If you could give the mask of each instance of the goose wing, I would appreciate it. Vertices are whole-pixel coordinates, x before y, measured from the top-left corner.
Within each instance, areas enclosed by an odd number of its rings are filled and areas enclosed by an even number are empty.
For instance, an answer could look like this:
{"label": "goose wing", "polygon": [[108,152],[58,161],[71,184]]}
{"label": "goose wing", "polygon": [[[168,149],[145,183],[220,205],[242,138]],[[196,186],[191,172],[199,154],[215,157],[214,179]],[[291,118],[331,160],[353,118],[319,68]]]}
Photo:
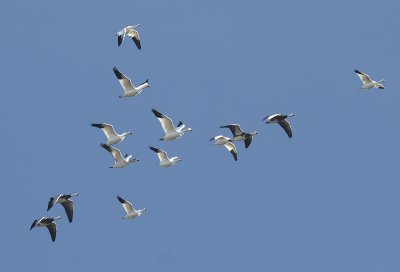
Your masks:
{"label": "goose wing", "polygon": [[134,42],[138,49],[141,49],[140,37],[138,31],[134,29],[131,29],[126,35],[130,36]]}
{"label": "goose wing", "polygon": [[71,223],[73,219],[73,201],[69,200],[67,200],[61,203],[64,208],[68,218],[69,223]]}
{"label": "goose wing", "polygon": [[114,66],[113,70],[116,76],[119,81],[120,85],[121,85],[125,92],[134,88],[130,79],[122,73],[115,67]]}
{"label": "goose wing", "polygon": [[169,161],[169,159],[166,152],[160,149],[150,146],[149,148],[155,152],[156,152],[161,163],[162,160],[163,161]]}
{"label": "goose wing", "polygon": [[236,124],[230,124],[228,125],[220,126],[220,128],[229,128],[234,136],[241,135],[243,131],[241,130],[240,125]]}
{"label": "goose wing", "polygon": [[91,124],[91,126],[96,127],[101,129],[108,139],[112,138],[116,136],[118,136],[117,135],[112,125],[104,123],[99,123],[101,124]]}
{"label": "goose wing", "polygon": [[50,223],[50,224],[46,226],[49,231],[51,238],[53,242],[56,240],[56,230],[57,232],[56,224],[54,222]]}
{"label": "goose wing", "polygon": [[254,136],[250,135],[244,139],[245,147],[246,148],[248,148],[250,145],[252,141],[253,137]]}
{"label": "goose wing", "polygon": [[31,226],[30,229],[31,231],[34,227],[38,226],[37,225],[43,218],[39,219],[34,220],[34,221]]}
{"label": "goose wing", "polygon": [[117,197],[119,201],[122,205],[127,214],[133,211],[134,211],[134,209],[131,203],[128,201],[117,195]]}
{"label": "goose wing", "polygon": [[360,79],[364,85],[372,82],[372,81],[368,75],[364,73],[359,71],[359,70],[356,69],[354,70],[357,75]]}
{"label": "goose wing", "polygon": [[54,206],[55,202],[55,198],[53,197],[51,197],[48,203],[48,206],[47,211],[48,211]]}
{"label": "goose wing", "polygon": [[172,133],[176,131],[175,127],[174,127],[171,119],[167,116],[161,113],[154,109],[152,109],[153,114],[157,117],[160,122],[163,129],[166,134]]}
{"label": "goose wing", "polygon": [[120,46],[122,43],[124,39],[125,35],[126,34],[120,34],[120,36],[119,34],[117,38],[118,42],[118,46]]}
{"label": "goose wing", "polygon": [[107,150],[109,152],[110,152],[116,162],[123,160],[125,159],[123,158],[121,153],[119,149],[116,148],[105,144],[101,144],[100,146]]}
{"label": "goose wing", "polygon": [[292,136],[292,131],[290,123],[286,120],[285,119],[278,122],[278,124],[284,129],[290,139]]}
{"label": "goose wing", "polygon": [[236,147],[232,142],[228,141],[228,142],[224,144],[225,148],[228,149],[228,150],[232,155],[233,156],[235,161],[237,161],[237,151]]}

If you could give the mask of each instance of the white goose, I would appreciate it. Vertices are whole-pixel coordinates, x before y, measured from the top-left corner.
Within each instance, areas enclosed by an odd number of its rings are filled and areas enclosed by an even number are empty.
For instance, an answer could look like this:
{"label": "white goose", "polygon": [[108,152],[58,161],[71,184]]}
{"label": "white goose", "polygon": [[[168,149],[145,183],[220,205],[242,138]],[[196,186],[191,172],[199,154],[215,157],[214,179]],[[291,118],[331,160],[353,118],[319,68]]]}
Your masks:
{"label": "white goose", "polygon": [[229,138],[222,135],[218,135],[210,139],[210,141],[213,141],[214,139],[214,144],[217,145],[224,145],[227,150],[233,155],[235,161],[237,161],[237,151],[236,146],[232,143],[232,139]]}
{"label": "white goose", "polygon": [[131,132],[125,132],[121,134],[117,134],[114,129],[112,125],[105,123],[101,123],[99,124],[91,124],[91,126],[101,129],[107,138],[107,140],[106,144],[109,145],[113,145],[118,143],[124,140],[125,136],[130,135],[133,133]]}
{"label": "white goose", "polygon": [[258,133],[259,132],[255,131],[249,133],[243,132],[239,124],[230,124],[228,125],[220,126],[220,128],[229,128],[231,131],[233,135],[232,141],[240,141],[244,140],[245,146],[245,148],[248,148],[250,145],[252,141],[254,135],[257,135]]}
{"label": "white goose", "polygon": [[49,203],[48,201],[48,206],[47,211],[49,211],[55,204],[60,203],[64,208],[68,218],[69,223],[71,223],[73,219],[73,201],[68,198],[70,198],[75,196],[79,196],[79,194],[78,193],[74,193],[72,194],[61,194],[55,197],[51,197]]}
{"label": "white goose", "polygon": [[152,109],[153,114],[158,118],[165,133],[165,135],[162,139],[161,137],[160,140],[170,141],[178,138],[182,136],[185,132],[189,131],[193,131],[193,129],[191,128],[185,128],[185,125],[184,125],[181,120],[176,127],[174,126],[171,119],[167,116],[161,113],[154,109]]}
{"label": "white goose", "polygon": [[109,146],[105,144],[100,144],[100,146],[107,150],[109,152],[110,152],[114,159],[115,160],[115,164],[112,166],[109,167],[112,168],[122,168],[127,166],[131,163],[137,162],[140,161],[136,159],[131,155],[126,154],[124,157],[121,154],[120,150],[111,146]]}
{"label": "white goose", "polygon": [[119,98],[129,97],[131,96],[135,96],[141,93],[145,88],[150,87],[150,85],[148,79],[144,82],[138,86],[136,87],[132,84],[131,80],[123,74],[115,67],[114,66],[113,70],[118,80],[124,91],[124,93],[121,97],[120,95]]}
{"label": "white goose", "polygon": [[182,160],[180,158],[176,157],[169,158],[167,155],[167,153],[163,150],[150,146],[149,148],[153,151],[156,152],[160,161],[159,167],[169,167]]}
{"label": "white goose", "polygon": [[121,219],[131,219],[140,216],[145,210],[146,212],[146,208],[141,209],[139,210],[135,210],[130,202],[117,195],[117,197],[119,201],[122,205],[125,211],[126,211],[126,215]]}
{"label": "white goose", "polygon": [[269,123],[276,123],[278,124],[284,129],[290,139],[292,136],[292,131],[290,123],[285,118],[292,117],[295,115],[292,113],[288,115],[282,114],[275,114],[268,116],[262,119],[268,124]]}
{"label": "white goose", "polygon": [[58,217],[52,218],[42,217],[42,218],[34,220],[34,221],[31,226],[30,229],[31,230],[36,227],[47,227],[47,228],[49,231],[51,238],[53,242],[56,240],[56,233],[57,229],[56,224],[54,221],[62,218],[60,216],[56,216]]}
{"label": "white goose", "polygon": [[362,89],[368,89],[375,88],[384,89],[384,86],[380,83],[384,82],[384,79],[377,81],[373,81],[368,75],[364,73],[359,71],[360,70],[354,69],[355,72],[362,82],[363,86],[359,88]]}
{"label": "white goose", "polygon": [[141,49],[140,37],[138,31],[135,29],[141,25],[139,24],[138,24],[134,26],[128,26],[116,33],[118,34],[116,34],[118,37],[118,45],[119,47],[122,43],[126,35],[130,37],[131,37],[138,49]]}

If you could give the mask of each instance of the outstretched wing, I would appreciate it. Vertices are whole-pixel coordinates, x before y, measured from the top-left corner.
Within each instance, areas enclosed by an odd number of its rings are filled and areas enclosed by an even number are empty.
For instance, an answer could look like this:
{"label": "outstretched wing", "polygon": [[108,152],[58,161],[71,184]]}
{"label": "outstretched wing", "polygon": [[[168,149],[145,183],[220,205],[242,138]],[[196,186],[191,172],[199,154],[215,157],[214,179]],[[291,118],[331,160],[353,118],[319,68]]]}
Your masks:
{"label": "outstretched wing", "polygon": [[121,85],[125,92],[133,89],[133,86],[131,80],[117,69],[115,66],[113,69],[114,73],[119,81],[120,85]]}
{"label": "outstretched wing", "polygon": [[285,119],[283,120],[278,122],[279,125],[284,129],[290,139],[292,136],[292,131],[290,123],[286,120]]}
{"label": "outstretched wing", "polygon": [[169,160],[166,152],[163,150],[150,146],[149,148],[153,151],[156,152],[159,158],[160,162],[162,161],[166,161]]}
{"label": "outstretched wing", "polygon": [[52,241],[54,242],[56,239],[56,232],[57,230],[56,225],[54,222],[46,226],[48,229],[51,236]]}
{"label": "outstretched wing", "polygon": [[68,221],[71,223],[73,219],[73,202],[70,200],[66,200],[66,202],[61,203],[64,208],[68,218]]}
{"label": "outstretched wing", "polygon": [[116,136],[117,135],[112,125],[104,123],[99,123],[101,124],[91,124],[91,126],[96,127],[101,129],[108,139],[109,139]]}
{"label": "outstretched wing", "polygon": [[176,131],[174,127],[171,119],[167,116],[161,113],[154,109],[152,109],[153,114],[157,117],[160,122],[163,129],[166,134],[168,134]]}
{"label": "outstretched wing", "polygon": [[119,149],[113,147],[105,144],[100,144],[100,146],[107,150],[109,152],[110,152],[116,162],[123,160],[123,158]]}
{"label": "outstretched wing", "polygon": [[249,136],[246,138],[245,138],[244,142],[245,144],[245,148],[248,148],[250,145],[252,141],[253,137],[254,136],[249,135],[251,136]]}
{"label": "outstretched wing", "polygon": [[372,82],[372,81],[368,75],[364,73],[359,71],[359,70],[356,69],[354,70],[355,72],[358,76],[364,85]]}
{"label": "outstretched wing", "polygon": [[235,161],[237,161],[237,151],[236,147],[232,142],[228,141],[228,142],[224,144],[225,148],[227,148],[229,152],[233,155]]}
{"label": "outstretched wing", "polygon": [[127,214],[133,211],[134,211],[134,209],[131,203],[128,201],[117,195],[117,197],[119,201],[122,205]]}
{"label": "outstretched wing", "polygon": [[131,37],[138,49],[141,49],[140,37],[138,31],[134,29],[131,30],[126,34]]}
{"label": "outstretched wing", "polygon": [[234,136],[237,136],[242,134],[242,129],[241,131],[240,125],[236,124],[230,124],[228,125],[220,126],[220,128],[229,128]]}

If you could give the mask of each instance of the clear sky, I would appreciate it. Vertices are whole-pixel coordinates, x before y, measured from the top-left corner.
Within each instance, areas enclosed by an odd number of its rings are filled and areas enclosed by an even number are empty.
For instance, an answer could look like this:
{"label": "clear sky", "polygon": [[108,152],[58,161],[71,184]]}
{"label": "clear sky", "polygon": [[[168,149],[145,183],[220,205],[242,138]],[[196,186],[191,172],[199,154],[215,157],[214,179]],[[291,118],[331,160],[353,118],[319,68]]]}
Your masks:
{"label": "clear sky", "polygon": [[[400,95],[396,82],[399,70],[399,1],[294,1],[175,1],[5,1],[0,10],[1,99],[0,108],[2,127],[0,256],[4,271],[104,271],[272,271],[277,272],[400,271],[399,166],[398,158],[400,131],[397,122]],[[89,125],[102,122],[113,123],[118,132],[133,131],[132,135],[116,146],[124,153],[132,154],[141,161],[124,169],[108,169],[113,163],[111,156],[98,145],[106,140],[101,131]],[[238,162],[234,161],[228,151],[209,142],[209,138],[221,134],[230,136],[229,131],[218,126],[238,122],[245,131],[259,131],[248,150],[238,141]],[[158,141],[163,134],[160,124],[151,112],[152,107],[170,116],[176,123],[181,120],[196,131],[172,142]],[[137,84],[149,79],[151,86],[136,97],[119,100],[122,90],[112,70],[114,65]],[[80,192],[75,199],[74,223],[68,223],[64,210],[58,205],[46,213],[48,199],[54,194]],[[125,26],[141,23],[142,50],[138,50],[129,38],[118,48],[115,33]],[[263,124],[262,118],[272,113],[292,113],[293,138],[289,140],[280,126]],[[53,243],[46,228],[28,229],[35,218],[58,215],[64,217],[58,221],[57,241]],[[361,83],[354,72],[355,68],[368,73],[374,80],[385,79],[385,90],[360,91]],[[181,157],[183,161],[168,169],[160,168],[155,154],[148,149],[149,145],[164,149],[171,155]],[[117,193],[132,202],[136,208],[148,208],[143,215],[133,220],[121,220],[124,212],[116,197]]]}

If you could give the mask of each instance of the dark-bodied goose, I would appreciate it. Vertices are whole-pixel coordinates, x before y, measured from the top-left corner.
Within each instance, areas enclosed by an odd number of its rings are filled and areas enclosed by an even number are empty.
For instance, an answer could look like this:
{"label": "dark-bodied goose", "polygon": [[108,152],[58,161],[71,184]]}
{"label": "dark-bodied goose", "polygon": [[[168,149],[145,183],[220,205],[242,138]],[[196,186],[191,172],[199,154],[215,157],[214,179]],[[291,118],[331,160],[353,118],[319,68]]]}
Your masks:
{"label": "dark-bodied goose", "polygon": [[130,37],[131,37],[138,49],[141,49],[141,45],[140,38],[138,31],[135,29],[141,25],[139,24],[138,24],[134,26],[128,26],[121,30],[116,34],[118,38],[118,45],[119,47],[122,43],[126,35]]}
{"label": "dark-bodied goose", "polygon": [[224,145],[227,150],[231,153],[234,158],[235,161],[237,161],[237,151],[236,146],[232,143],[232,139],[229,138],[222,135],[218,135],[210,139],[210,141],[214,141],[214,144],[217,145]]}
{"label": "dark-bodied goose", "polygon": [[107,140],[106,144],[109,145],[113,145],[118,143],[124,140],[125,136],[130,135],[133,133],[131,132],[125,132],[121,134],[117,134],[114,129],[112,125],[111,124],[103,123],[95,124],[97,123],[93,124],[90,125],[92,126],[101,129],[107,138]]}
{"label": "dark-bodied goose", "polygon": [[165,135],[162,139],[161,137],[160,140],[170,141],[176,139],[180,137],[187,131],[193,131],[193,129],[191,128],[185,128],[185,125],[184,125],[181,120],[176,127],[174,126],[171,119],[167,116],[161,113],[154,109],[152,109],[153,114],[157,117],[165,133]]}
{"label": "dark-bodied goose", "polygon": [[58,216],[54,218],[43,217],[34,221],[31,226],[30,229],[31,230],[36,227],[47,227],[49,231],[51,238],[53,242],[56,240],[56,233],[57,229],[56,224],[54,221],[62,218],[59,216]]}
{"label": "dark-bodied goose", "polygon": [[167,153],[163,150],[151,146],[149,147],[152,151],[156,152],[160,161],[159,167],[169,167],[182,160],[180,158],[176,157],[169,158],[167,155]]}
{"label": "dark-bodied goose", "polygon": [[288,115],[282,114],[274,114],[266,117],[262,120],[264,121],[268,124],[269,123],[277,123],[284,129],[290,139],[292,136],[292,131],[290,123],[285,118],[292,117],[295,115],[292,113]]}
{"label": "dark-bodied goose", "polygon": [[110,152],[113,157],[115,161],[115,163],[112,167],[111,165],[110,168],[122,168],[127,166],[131,163],[137,162],[140,161],[136,159],[131,155],[126,154],[124,157],[123,157],[119,149],[109,146],[105,144],[100,144],[100,146],[107,150],[109,152]]}
{"label": "dark-bodied goose", "polygon": [[249,133],[243,132],[239,124],[230,124],[228,125],[220,126],[220,128],[229,128],[231,131],[233,135],[232,141],[240,141],[244,140],[245,146],[245,148],[248,148],[250,145],[252,141],[254,135],[257,135],[258,133],[259,132],[255,131]]}
{"label": "dark-bodied goose", "polygon": [[58,203],[62,205],[64,208],[68,218],[68,221],[71,223],[73,219],[73,201],[69,199],[69,198],[80,195],[78,193],[75,193],[71,194],[60,194],[59,196],[51,197],[49,203],[48,201],[48,206],[47,211],[49,211],[54,205]]}
{"label": "dark-bodied goose", "polygon": [[373,81],[368,75],[364,73],[359,71],[360,70],[354,69],[355,72],[360,79],[363,85],[360,89],[368,89],[375,88],[384,89],[384,86],[380,83],[384,82],[384,79],[377,81]]}
{"label": "dark-bodied goose", "polygon": [[151,86],[150,85],[148,79],[137,87],[134,86],[129,78],[123,74],[115,67],[114,66],[113,70],[118,80],[124,91],[123,95],[118,97],[121,98],[135,96],[141,93],[143,89],[144,89]]}
{"label": "dark-bodied goose", "polygon": [[126,213],[126,215],[121,219],[131,219],[140,216],[145,210],[146,212],[146,208],[141,209],[139,210],[135,210],[130,202],[117,195],[117,198],[122,205]]}

